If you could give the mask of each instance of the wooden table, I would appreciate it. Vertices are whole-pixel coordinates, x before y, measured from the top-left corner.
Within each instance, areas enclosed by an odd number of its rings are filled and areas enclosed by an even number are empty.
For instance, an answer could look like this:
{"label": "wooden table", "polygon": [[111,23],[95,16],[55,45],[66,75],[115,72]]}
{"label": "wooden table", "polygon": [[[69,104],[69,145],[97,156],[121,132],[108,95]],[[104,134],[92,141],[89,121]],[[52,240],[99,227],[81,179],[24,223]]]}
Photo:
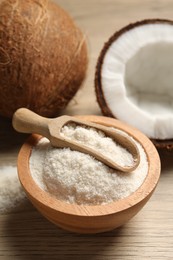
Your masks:
{"label": "wooden table", "polygon": [[[142,211],[124,226],[114,231],[106,233],[94,235],[83,235],[70,233],[62,230],[56,227],[45,219],[35,210],[24,196],[15,208],[8,208],[8,213],[0,215],[0,259],[70,259],[118,259],[131,260],[135,259],[139,260],[144,259],[173,259],[173,159],[173,154],[161,152],[162,169],[161,178],[158,186],[154,194]],[[88,45],[90,62],[87,77],[83,86],[64,112],[70,114],[100,114],[100,110],[96,102],[94,90],[94,76],[96,61],[103,44],[113,32],[130,22],[146,18],[172,18],[173,0],[89,0],[85,1],[77,0],[56,0],[59,4],[69,11],[76,21],[86,34]],[[0,117],[0,196],[2,196],[2,177],[9,173],[9,165],[16,165],[16,161],[18,150],[26,137],[15,133],[11,127],[11,122]]]}

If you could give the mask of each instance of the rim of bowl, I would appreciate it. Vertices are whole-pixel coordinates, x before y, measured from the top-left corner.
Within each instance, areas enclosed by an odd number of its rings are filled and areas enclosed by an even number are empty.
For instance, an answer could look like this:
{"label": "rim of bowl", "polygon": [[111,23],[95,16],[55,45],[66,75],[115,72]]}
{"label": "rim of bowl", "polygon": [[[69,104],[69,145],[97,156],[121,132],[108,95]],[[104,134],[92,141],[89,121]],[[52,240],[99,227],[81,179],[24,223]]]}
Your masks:
{"label": "rim of bowl", "polygon": [[71,204],[61,200],[59,200],[52,195],[45,191],[40,188],[36,183],[32,177],[30,172],[29,165],[29,159],[33,148],[38,142],[42,137],[42,136],[34,134],[31,135],[22,146],[19,153],[17,166],[19,179],[26,193],[35,200],[39,202],[39,203],[52,209],[66,214],[82,216],[101,216],[105,215],[114,214],[127,209],[139,203],[143,200],[150,195],[157,185],[160,175],[160,159],[157,151],[151,140],[138,130],[116,119],[100,116],[87,115],[85,116],[76,116],[79,118],[94,122],[99,124],[103,124],[107,126],[114,127],[125,132],[133,137],[137,141],[141,144],[147,156],[148,164],[148,172],[146,177],[143,183],[138,189],[128,196],[124,198],[110,203],[99,205],[83,205]]}

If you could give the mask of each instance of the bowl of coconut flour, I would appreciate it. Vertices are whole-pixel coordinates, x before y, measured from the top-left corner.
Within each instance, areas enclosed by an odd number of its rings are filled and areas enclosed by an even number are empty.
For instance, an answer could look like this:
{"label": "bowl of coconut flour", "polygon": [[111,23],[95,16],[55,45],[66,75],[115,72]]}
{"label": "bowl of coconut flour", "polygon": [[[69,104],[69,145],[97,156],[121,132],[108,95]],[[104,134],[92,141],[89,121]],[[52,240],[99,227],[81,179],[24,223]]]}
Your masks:
{"label": "bowl of coconut flour", "polygon": [[[80,116],[79,118],[101,124],[113,128],[118,132],[130,138],[136,145],[140,155],[140,162],[137,168],[128,174],[109,167],[87,154],[65,148],[56,148],[52,147],[48,139],[38,135],[31,135],[21,149],[18,158],[18,174],[22,185],[28,197],[36,208],[49,220],[58,226],[70,231],[81,233],[96,233],[108,231],[116,228],[124,224],[136,214],[145,204],[152,194],[158,182],[160,174],[160,160],[157,152],[153,144],[147,137],[137,130],[128,126],[117,120],[109,118],[97,116]],[[100,152],[114,160],[122,166],[133,163],[133,158],[129,151],[104,134],[103,132],[90,127],[86,127],[69,123],[62,128],[61,134],[70,140],[76,141],[86,145]]]}

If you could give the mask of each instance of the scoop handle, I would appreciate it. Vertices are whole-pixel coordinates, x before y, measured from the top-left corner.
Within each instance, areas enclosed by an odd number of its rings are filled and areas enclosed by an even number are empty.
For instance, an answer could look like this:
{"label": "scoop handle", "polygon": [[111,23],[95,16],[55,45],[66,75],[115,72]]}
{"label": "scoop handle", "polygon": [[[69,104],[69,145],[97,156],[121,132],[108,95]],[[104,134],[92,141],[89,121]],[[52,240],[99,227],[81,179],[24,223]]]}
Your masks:
{"label": "scoop handle", "polygon": [[48,125],[51,119],[50,119],[40,116],[26,108],[20,108],[13,114],[12,124],[15,130],[22,133],[36,133],[44,136],[48,138],[49,140],[50,135]]}

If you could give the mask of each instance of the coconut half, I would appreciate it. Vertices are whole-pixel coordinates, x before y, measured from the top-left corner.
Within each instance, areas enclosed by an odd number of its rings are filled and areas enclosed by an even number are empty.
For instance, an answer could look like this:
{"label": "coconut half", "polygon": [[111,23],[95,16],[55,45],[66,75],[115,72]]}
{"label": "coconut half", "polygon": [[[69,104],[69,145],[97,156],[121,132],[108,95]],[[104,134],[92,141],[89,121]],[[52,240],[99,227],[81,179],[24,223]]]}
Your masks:
{"label": "coconut half", "polygon": [[169,145],[170,141],[164,142],[165,140],[173,138],[173,21],[156,19],[158,20],[146,20],[131,24],[117,32],[112,36],[104,46],[99,57],[96,70],[95,83],[97,99],[102,111],[104,115],[115,117],[139,129],[150,138],[161,140],[159,146]]}

